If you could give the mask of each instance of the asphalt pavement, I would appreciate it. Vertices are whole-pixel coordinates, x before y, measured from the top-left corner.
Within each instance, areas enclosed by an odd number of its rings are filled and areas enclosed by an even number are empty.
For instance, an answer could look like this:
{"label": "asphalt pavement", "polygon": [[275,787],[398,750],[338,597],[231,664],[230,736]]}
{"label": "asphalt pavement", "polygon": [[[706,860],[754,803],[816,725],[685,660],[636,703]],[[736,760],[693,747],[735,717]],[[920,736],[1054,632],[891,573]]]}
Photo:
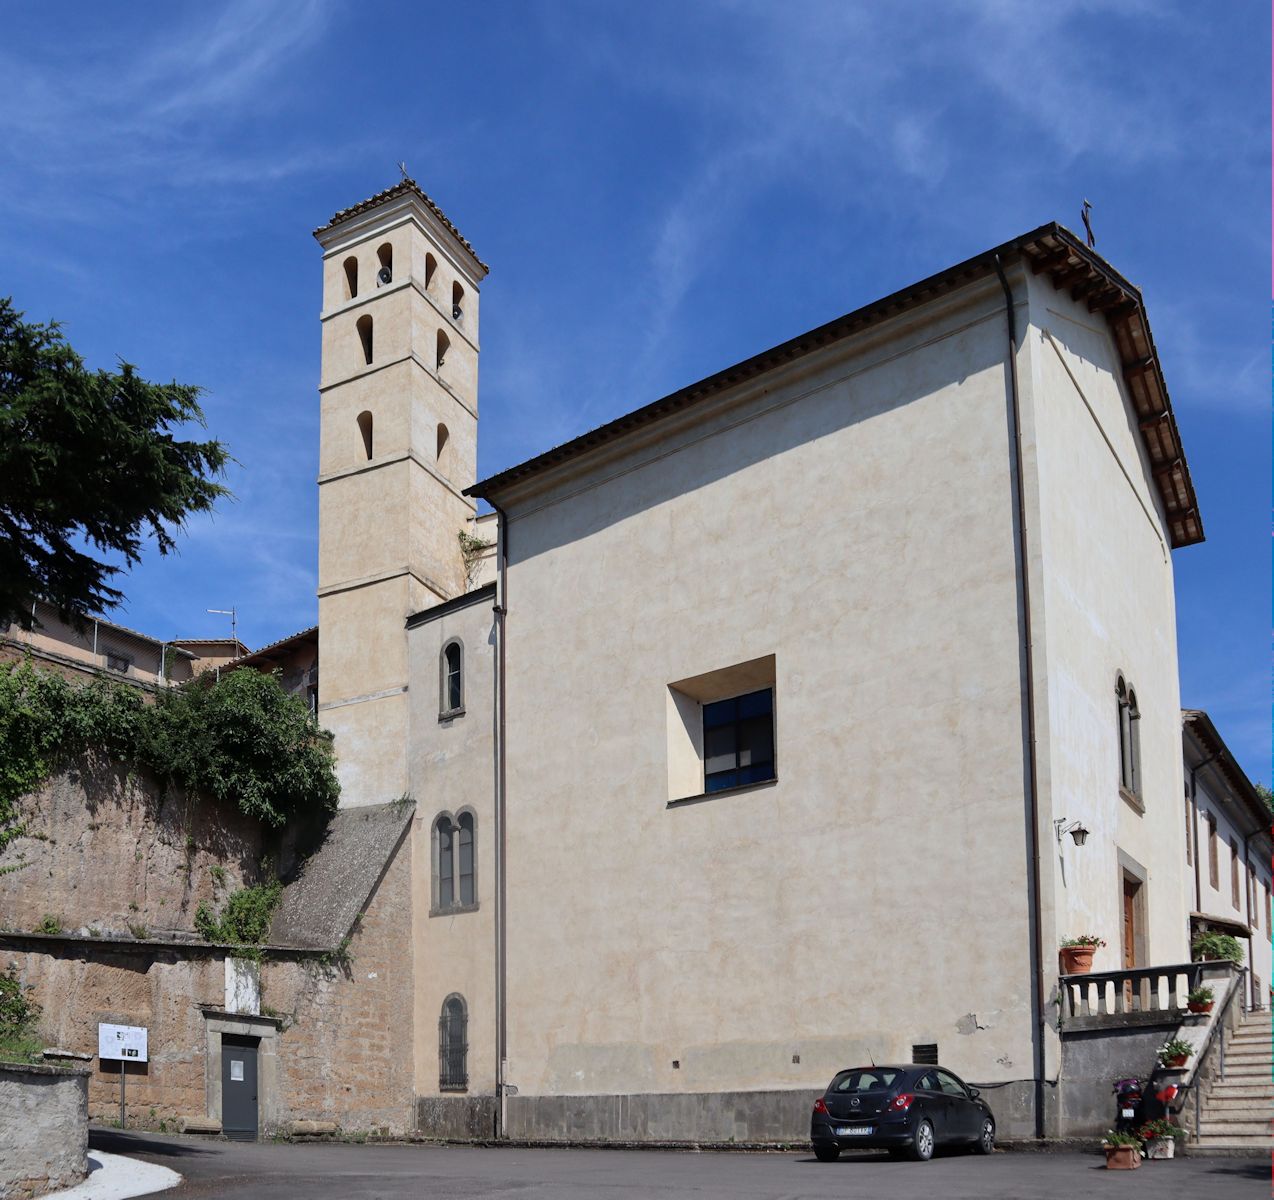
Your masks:
{"label": "asphalt pavement", "polygon": [[1080,1196],[1087,1200],[1100,1197],[1224,1200],[1270,1194],[1269,1160],[1206,1158],[1145,1162],[1133,1172],[1107,1172],[1101,1154],[1001,1152],[989,1157],[946,1153],[927,1163],[898,1162],[868,1152],[821,1165],[808,1152],[758,1153],[496,1148],[428,1145],[236,1143],[94,1129],[89,1141],[96,1149],[131,1155],[172,1168],[184,1176],[181,1186],[161,1194],[174,1200],[203,1197],[231,1200],[406,1200],[490,1198],[505,1200],[648,1200],[821,1200],[825,1197],[902,1200],[1051,1200]]}

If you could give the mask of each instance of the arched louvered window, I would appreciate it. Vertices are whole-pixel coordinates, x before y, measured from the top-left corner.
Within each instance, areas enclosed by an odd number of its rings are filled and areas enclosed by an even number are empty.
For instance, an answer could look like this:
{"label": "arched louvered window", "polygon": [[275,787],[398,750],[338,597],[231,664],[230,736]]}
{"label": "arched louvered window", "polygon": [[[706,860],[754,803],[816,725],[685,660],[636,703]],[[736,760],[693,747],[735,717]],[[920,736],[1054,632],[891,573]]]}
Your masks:
{"label": "arched louvered window", "polygon": [[467,1007],[461,994],[453,993],[447,997],[443,1004],[439,1022],[439,1091],[467,1091]]}

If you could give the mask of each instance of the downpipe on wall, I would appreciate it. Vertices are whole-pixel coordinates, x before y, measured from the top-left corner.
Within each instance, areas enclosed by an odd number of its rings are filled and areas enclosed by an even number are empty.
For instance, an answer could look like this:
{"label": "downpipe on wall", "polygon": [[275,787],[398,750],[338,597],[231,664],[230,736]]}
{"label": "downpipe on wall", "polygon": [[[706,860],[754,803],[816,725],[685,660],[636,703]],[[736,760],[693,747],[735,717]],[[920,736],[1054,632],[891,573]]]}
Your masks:
{"label": "downpipe on wall", "polygon": [[494,813],[495,877],[496,883],[495,926],[496,1096],[497,1100],[495,1137],[503,1138],[507,1129],[506,1110],[507,1086],[507,1049],[506,836],[506,682],[508,515],[501,507],[488,499],[498,518],[497,545],[497,589],[494,609],[497,639],[495,662],[495,714]]}
{"label": "downpipe on wall", "polygon": [[1007,361],[1013,430],[1012,442],[1015,489],[1018,574],[1022,606],[1021,639],[1024,672],[1023,705],[1027,728],[1026,753],[1028,768],[1028,853],[1031,884],[1029,918],[1032,989],[1032,1042],[1034,1061],[1034,1111],[1035,1137],[1045,1137],[1044,1104],[1045,1068],[1044,1037],[1046,995],[1043,971],[1044,951],[1042,946],[1038,774],[1030,589],[1020,399],[1016,356],[1018,348],[1014,299],[998,252],[994,257],[995,270],[1004,294],[1008,338]]}

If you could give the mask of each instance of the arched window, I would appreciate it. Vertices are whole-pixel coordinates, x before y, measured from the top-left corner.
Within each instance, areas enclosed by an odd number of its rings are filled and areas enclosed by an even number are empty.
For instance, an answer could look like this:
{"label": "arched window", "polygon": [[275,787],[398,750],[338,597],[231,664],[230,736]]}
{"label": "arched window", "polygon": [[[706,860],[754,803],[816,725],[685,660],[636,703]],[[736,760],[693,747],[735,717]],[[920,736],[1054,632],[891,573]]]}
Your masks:
{"label": "arched window", "polygon": [[1139,711],[1135,692],[1120,674],[1116,683],[1120,776],[1120,788],[1135,797],[1140,797],[1141,785]]}
{"label": "arched window", "polygon": [[357,422],[362,438],[366,458],[370,461],[373,457],[373,417],[369,410],[358,414]]}
{"label": "arched window", "polygon": [[358,295],[358,262],[356,257],[351,256],[343,262],[347,293],[347,299],[352,299]]}
{"label": "arched window", "polygon": [[459,905],[468,906],[475,904],[476,895],[475,891],[474,848],[475,843],[474,816],[469,811],[461,814],[458,820],[456,832],[456,876],[458,883]]}
{"label": "arched window", "polygon": [[448,814],[444,814],[436,820],[434,828],[436,879],[435,911],[446,911],[455,906],[452,820]]}
{"label": "arched window", "polygon": [[443,330],[438,330],[436,347],[437,345],[436,363],[437,369],[441,370],[444,364],[446,355],[450,345],[449,339]]}
{"label": "arched window", "polygon": [[425,260],[425,287],[428,288],[432,283],[437,266],[437,261],[432,253],[427,253]]}
{"label": "arched window", "polygon": [[376,250],[379,264],[377,279],[378,286],[384,286],[393,281],[393,248],[391,243],[384,243]]}
{"label": "arched window", "polygon": [[463,683],[463,651],[461,643],[453,640],[444,647],[441,658],[441,681],[440,716],[445,717],[457,715],[463,711],[464,692]]}
{"label": "arched window", "polygon": [[371,315],[364,315],[357,320],[356,327],[359,335],[366,364],[370,365],[373,360],[373,323]]}
{"label": "arched window", "polygon": [[472,809],[463,809],[457,817],[445,812],[436,816],[432,829],[433,881],[433,900],[430,916],[436,916],[475,909],[478,905],[476,880],[477,874],[477,819]]}
{"label": "arched window", "polygon": [[436,446],[436,463],[442,473],[447,474],[447,463],[449,459],[448,449],[449,441],[449,432],[445,424],[440,423],[437,427]]}
{"label": "arched window", "polygon": [[439,1087],[441,1091],[467,1091],[467,1009],[463,996],[453,993],[444,1000],[439,1021]]}
{"label": "arched window", "polygon": [[462,319],[463,313],[462,305],[464,296],[464,290],[459,282],[454,282],[452,292],[452,318],[458,321]]}

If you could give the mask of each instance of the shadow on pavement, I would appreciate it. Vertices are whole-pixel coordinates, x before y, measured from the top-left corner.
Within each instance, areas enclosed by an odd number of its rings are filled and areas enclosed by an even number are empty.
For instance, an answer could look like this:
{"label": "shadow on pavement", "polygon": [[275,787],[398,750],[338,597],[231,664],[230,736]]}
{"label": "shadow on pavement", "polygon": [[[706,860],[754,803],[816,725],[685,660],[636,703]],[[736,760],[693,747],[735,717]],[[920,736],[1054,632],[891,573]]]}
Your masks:
{"label": "shadow on pavement", "polygon": [[203,1146],[171,1140],[160,1140],[143,1133],[132,1133],[109,1129],[89,1128],[89,1148],[115,1154],[145,1154],[161,1157],[187,1157],[210,1154],[212,1150]]}
{"label": "shadow on pavement", "polygon": [[1258,1179],[1266,1181],[1270,1179],[1270,1165],[1267,1159],[1250,1158],[1252,1159],[1215,1159],[1208,1169],[1208,1174],[1230,1175],[1254,1180]]}

